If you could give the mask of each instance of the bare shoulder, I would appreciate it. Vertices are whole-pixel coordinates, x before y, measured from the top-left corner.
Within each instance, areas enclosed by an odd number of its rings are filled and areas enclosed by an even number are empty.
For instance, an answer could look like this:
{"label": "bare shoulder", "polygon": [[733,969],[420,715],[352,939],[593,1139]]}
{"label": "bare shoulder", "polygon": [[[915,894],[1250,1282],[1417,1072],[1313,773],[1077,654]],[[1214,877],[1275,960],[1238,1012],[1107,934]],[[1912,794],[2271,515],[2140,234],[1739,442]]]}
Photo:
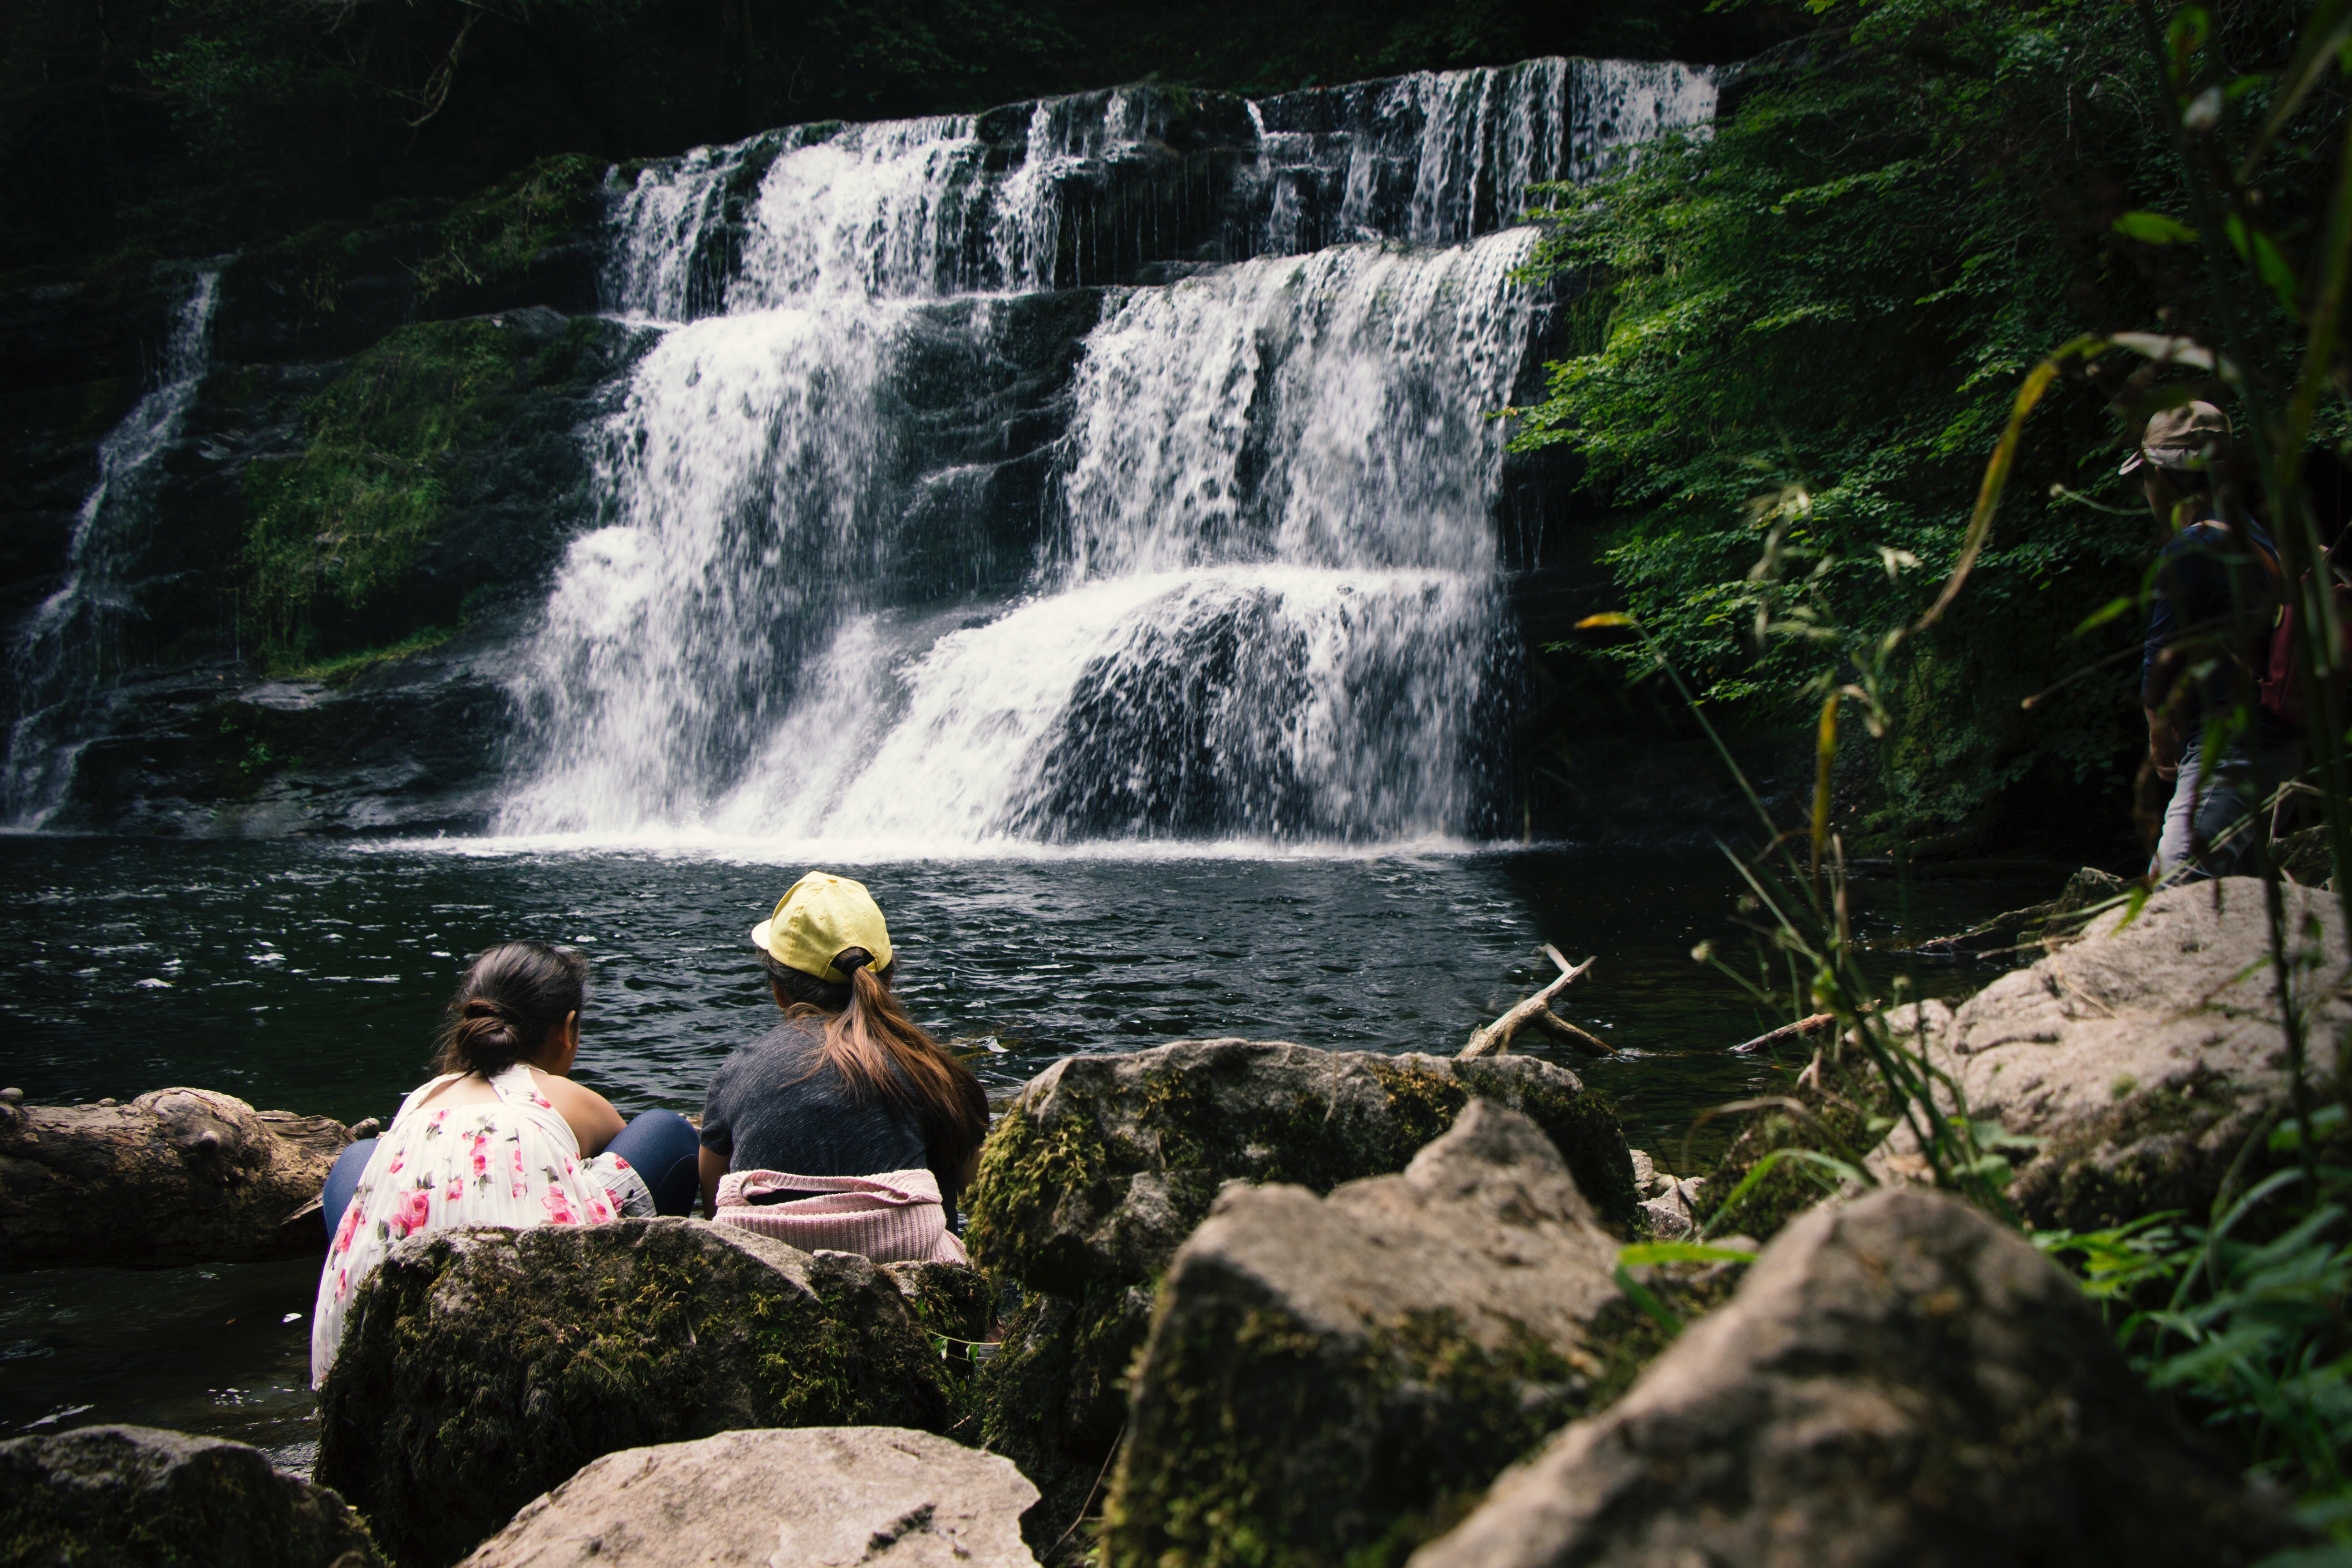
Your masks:
{"label": "bare shoulder", "polygon": [[535,1084],[551,1103],[568,1120],[574,1120],[573,1111],[601,1113],[617,1118],[618,1113],[601,1094],[571,1079],[549,1074],[534,1067],[532,1074]]}

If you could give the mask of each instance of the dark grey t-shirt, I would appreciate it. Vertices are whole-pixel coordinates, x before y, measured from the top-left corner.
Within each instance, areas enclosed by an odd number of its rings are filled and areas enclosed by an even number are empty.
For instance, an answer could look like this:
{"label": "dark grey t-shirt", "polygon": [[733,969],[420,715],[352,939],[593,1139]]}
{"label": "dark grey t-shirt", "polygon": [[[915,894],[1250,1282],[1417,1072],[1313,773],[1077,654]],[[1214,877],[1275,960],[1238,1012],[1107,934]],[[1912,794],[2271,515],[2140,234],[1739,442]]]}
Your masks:
{"label": "dark grey t-shirt", "polygon": [[[822,1020],[785,1019],[759,1040],[734,1051],[719,1068],[707,1093],[700,1135],[703,1145],[730,1157],[732,1170],[771,1170],[814,1176],[863,1175],[929,1167],[928,1140],[919,1117],[913,1110],[882,1100],[859,1100],[820,1052]],[[956,1225],[959,1193],[941,1176],[942,1194],[950,1226]]]}

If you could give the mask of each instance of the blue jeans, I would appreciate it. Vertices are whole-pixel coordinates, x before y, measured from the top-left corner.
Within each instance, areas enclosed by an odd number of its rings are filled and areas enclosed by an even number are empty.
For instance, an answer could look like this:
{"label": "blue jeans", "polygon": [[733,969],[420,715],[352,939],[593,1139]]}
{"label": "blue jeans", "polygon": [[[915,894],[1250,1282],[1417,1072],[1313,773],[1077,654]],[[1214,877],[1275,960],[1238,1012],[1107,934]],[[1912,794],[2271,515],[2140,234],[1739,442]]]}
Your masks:
{"label": "blue jeans", "polygon": [[[2245,742],[2239,741],[2224,750],[2216,766],[2207,769],[2202,755],[2203,735],[2192,734],[2183,745],[2174,794],[2168,804],[2151,873],[2167,882],[2248,874],[2256,835],[2267,832],[2267,816],[2258,811],[2262,799]],[[2266,745],[2260,749],[2263,784],[2273,786],[2295,770],[2294,750]]]}
{"label": "blue jeans", "polygon": [[[604,1151],[618,1155],[646,1181],[661,1215],[689,1215],[698,1190],[698,1136],[690,1123],[676,1112],[657,1110],[645,1112],[631,1121]],[[322,1219],[331,1239],[376,1147],[377,1139],[355,1141],[341,1153],[328,1176],[322,1194]]]}

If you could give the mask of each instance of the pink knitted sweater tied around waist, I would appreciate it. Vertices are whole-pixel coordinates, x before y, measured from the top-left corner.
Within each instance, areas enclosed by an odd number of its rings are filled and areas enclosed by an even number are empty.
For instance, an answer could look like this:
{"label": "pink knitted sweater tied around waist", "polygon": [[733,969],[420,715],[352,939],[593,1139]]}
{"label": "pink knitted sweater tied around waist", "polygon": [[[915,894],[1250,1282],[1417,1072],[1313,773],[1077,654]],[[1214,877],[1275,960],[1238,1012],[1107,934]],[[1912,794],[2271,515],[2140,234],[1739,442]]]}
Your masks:
{"label": "pink knitted sweater tied around waist", "polygon": [[[926,1169],[913,1169],[858,1176],[811,1176],[762,1170],[730,1173],[718,1186],[715,1222],[774,1238],[806,1251],[829,1250],[859,1253],[877,1262],[968,1262],[961,1241],[947,1229],[941,1194],[935,1176]],[[777,1191],[810,1194],[766,1204],[752,1204],[752,1197]]]}

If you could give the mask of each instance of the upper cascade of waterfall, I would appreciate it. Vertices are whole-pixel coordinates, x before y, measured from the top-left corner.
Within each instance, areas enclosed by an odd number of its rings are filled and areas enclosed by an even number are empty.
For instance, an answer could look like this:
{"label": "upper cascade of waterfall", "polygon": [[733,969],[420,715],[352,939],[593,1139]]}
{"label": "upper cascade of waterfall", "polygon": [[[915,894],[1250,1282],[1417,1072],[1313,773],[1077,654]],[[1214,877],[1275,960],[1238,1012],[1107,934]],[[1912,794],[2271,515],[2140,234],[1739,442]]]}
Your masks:
{"label": "upper cascade of waterfall", "polygon": [[57,811],[96,716],[93,711],[110,667],[121,667],[123,633],[139,613],[124,568],[137,554],[152,507],[155,466],[180,431],[209,366],[211,326],[219,294],[221,266],[215,262],[190,276],[163,353],[159,382],[99,444],[99,477],[79,510],[69,540],[65,582],[22,623],[12,661],[17,677],[5,765],[0,765],[0,822],[37,828]]}
{"label": "upper cascade of waterfall", "polygon": [[1071,95],[969,116],[795,127],[644,165],[613,203],[604,302],[615,311],[671,321],[763,310],[817,292],[888,299],[1057,289],[1150,279],[1156,270],[1318,250],[1334,244],[1381,240],[1451,246],[1519,222],[1531,184],[1587,179],[1661,131],[1704,126],[1714,113],[1715,72],[1682,64],[1551,58],[1287,93],[1256,100],[1145,85]]}
{"label": "upper cascade of waterfall", "polygon": [[590,431],[594,506],[513,667],[520,765],[497,822],[508,833],[671,831],[955,844],[1234,836],[1354,842],[1467,835],[1494,821],[1497,761],[1489,744],[1519,658],[1496,571],[1507,430],[1490,416],[1526,385],[1544,301],[1520,277],[1536,233],[1522,222],[1531,185],[1591,177],[1648,137],[1712,117],[1712,73],[1679,65],[1548,59],[1248,100],[1135,86],[933,120],[793,128],[644,167],[609,209],[607,305],[663,325],[615,412]]}

